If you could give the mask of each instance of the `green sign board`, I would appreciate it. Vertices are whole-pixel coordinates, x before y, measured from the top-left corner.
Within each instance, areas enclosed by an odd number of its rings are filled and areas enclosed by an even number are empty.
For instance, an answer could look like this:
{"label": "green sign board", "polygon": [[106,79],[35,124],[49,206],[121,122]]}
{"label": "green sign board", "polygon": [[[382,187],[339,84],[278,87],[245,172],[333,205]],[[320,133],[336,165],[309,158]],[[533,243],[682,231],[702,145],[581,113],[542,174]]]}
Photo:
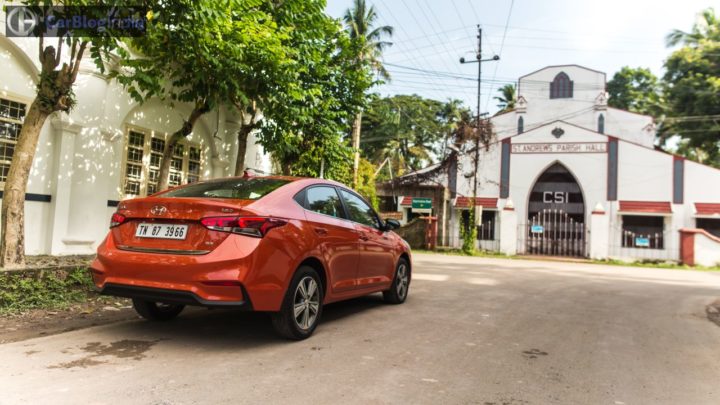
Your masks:
{"label": "green sign board", "polygon": [[432,207],[432,199],[430,198],[420,198],[414,197],[412,201],[412,208],[415,209],[431,209]]}

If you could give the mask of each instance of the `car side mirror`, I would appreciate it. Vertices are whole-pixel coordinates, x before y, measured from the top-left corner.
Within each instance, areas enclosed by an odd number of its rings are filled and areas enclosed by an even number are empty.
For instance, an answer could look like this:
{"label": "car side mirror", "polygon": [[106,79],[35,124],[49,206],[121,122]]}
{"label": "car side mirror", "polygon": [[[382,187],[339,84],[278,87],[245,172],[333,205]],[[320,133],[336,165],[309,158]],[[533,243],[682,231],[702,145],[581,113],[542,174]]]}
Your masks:
{"label": "car side mirror", "polygon": [[386,219],[385,222],[385,230],[387,231],[396,229],[400,227],[401,226],[400,222],[394,219]]}

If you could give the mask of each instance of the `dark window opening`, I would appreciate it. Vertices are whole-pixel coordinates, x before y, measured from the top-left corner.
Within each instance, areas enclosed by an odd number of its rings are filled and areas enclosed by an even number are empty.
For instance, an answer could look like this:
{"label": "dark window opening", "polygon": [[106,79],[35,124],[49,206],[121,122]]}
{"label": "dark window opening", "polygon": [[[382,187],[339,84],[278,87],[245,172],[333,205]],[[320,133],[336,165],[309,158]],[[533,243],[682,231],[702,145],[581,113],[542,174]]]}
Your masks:
{"label": "dark window opening", "polygon": [[596,131],[604,135],[605,127],[605,119],[603,114],[600,114],[599,118],[598,119],[598,131]]}
{"label": "dark window opening", "polygon": [[696,218],[696,227],[702,229],[715,236],[720,238],[720,219],[708,218]]}
{"label": "dark window opening", "polygon": [[550,85],[550,99],[563,98],[573,98],[573,82],[569,79],[568,75],[563,72],[561,72],[556,75],[554,79]]}
{"label": "dark window opening", "polygon": [[622,218],[622,247],[654,249],[664,249],[664,217],[652,216],[642,216],[624,215]]}
{"label": "dark window opening", "polygon": [[378,196],[379,203],[378,207],[380,212],[396,212],[397,210],[396,198],[392,196]]}
{"label": "dark window opening", "polygon": [[517,124],[518,128],[517,129],[518,134],[520,134],[524,132],[524,120],[522,116],[518,118],[518,122]]}
{"label": "dark window opening", "polygon": [[[495,240],[496,211],[482,211],[480,225],[477,225],[477,233],[476,240]],[[470,214],[469,210],[463,210],[461,214],[461,223],[464,231],[466,232],[469,228],[469,218]]]}
{"label": "dark window opening", "polygon": [[496,211],[483,211],[480,225],[477,228],[477,240],[495,240],[495,227]]}

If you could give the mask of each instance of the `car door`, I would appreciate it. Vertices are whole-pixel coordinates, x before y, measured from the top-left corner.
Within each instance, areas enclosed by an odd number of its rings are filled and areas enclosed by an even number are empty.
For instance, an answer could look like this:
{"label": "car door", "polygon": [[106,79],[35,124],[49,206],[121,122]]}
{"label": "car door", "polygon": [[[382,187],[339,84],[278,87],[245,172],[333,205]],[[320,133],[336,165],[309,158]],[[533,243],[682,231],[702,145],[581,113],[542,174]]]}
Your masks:
{"label": "car door", "polygon": [[345,211],[335,187],[329,186],[311,186],[300,193],[301,204],[306,209],[305,214],[308,224],[318,241],[320,250],[324,256],[327,266],[329,290],[334,293],[352,290],[356,287],[356,280],[359,258],[359,234],[351,222],[345,219]]}
{"label": "car door", "polygon": [[384,284],[390,284],[394,273],[394,258],[391,239],[386,231],[382,230],[380,219],[368,203],[356,194],[344,189],[339,189],[349,218],[353,222],[359,234],[360,244],[360,256],[357,280],[358,288],[369,288]]}

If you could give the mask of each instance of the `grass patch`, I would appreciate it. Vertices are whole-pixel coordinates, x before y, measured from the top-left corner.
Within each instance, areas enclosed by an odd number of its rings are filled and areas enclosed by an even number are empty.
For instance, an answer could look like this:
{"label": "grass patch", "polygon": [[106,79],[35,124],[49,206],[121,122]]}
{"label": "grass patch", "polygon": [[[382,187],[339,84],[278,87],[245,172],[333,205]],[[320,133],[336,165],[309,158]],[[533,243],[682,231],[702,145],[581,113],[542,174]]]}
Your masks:
{"label": "grass patch", "polygon": [[94,294],[92,279],[88,270],[84,268],[79,268],[72,270],[48,270],[32,273],[12,272],[0,273],[0,314],[9,314],[23,312],[31,309],[44,308],[66,308],[72,304],[85,301],[89,295]]}

